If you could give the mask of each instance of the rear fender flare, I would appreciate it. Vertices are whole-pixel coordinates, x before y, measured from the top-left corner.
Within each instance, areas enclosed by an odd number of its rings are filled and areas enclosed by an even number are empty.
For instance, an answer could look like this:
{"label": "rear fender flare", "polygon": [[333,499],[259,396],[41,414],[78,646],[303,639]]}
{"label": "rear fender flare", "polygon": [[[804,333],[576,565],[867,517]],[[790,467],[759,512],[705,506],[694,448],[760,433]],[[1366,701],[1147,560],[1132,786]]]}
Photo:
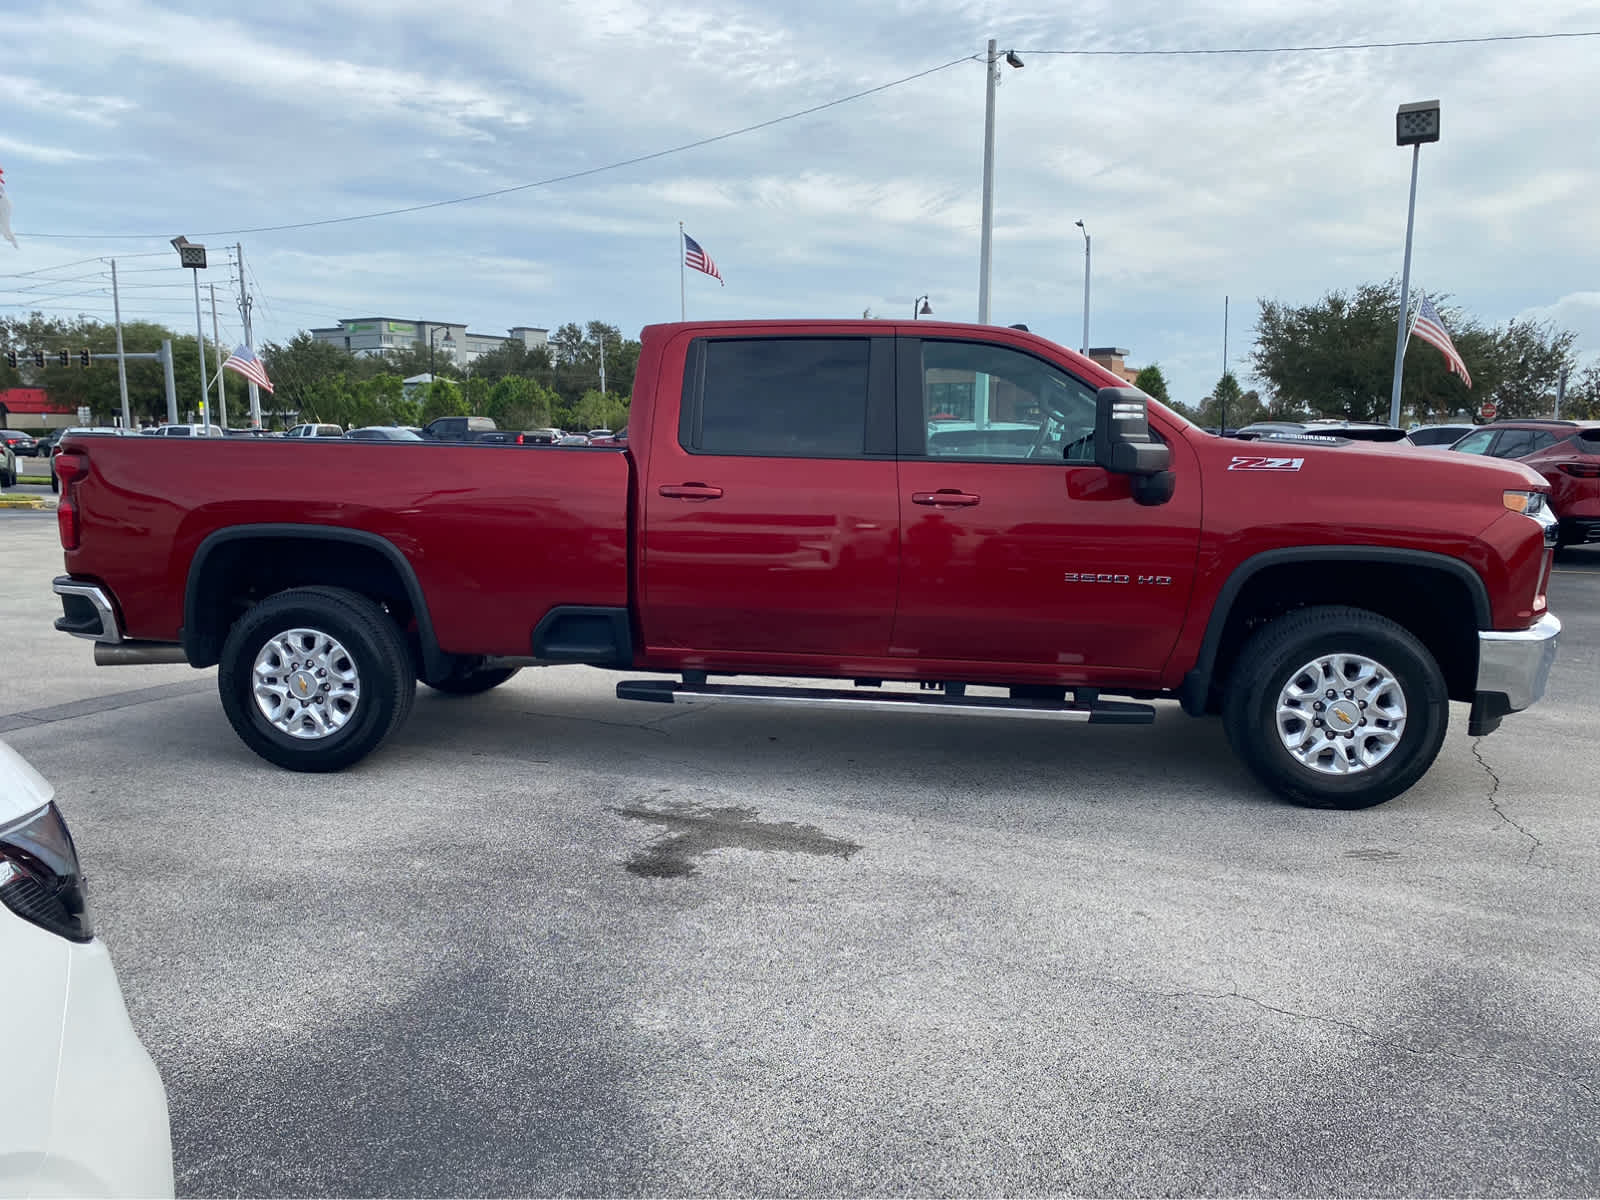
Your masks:
{"label": "rear fender flare", "polygon": [[221,547],[240,540],[296,538],[358,545],[376,551],[394,568],[404,587],[416,621],[425,678],[440,678],[450,670],[450,656],[440,650],[422,588],[411,563],[395,544],[380,535],[364,531],[310,524],[264,523],[236,526],[214,531],[201,542],[191,561],[186,581],[184,603],[184,628],[179,634],[190,662],[201,666],[196,656],[205,652],[198,633],[197,609],[201,582],[210,556]]}

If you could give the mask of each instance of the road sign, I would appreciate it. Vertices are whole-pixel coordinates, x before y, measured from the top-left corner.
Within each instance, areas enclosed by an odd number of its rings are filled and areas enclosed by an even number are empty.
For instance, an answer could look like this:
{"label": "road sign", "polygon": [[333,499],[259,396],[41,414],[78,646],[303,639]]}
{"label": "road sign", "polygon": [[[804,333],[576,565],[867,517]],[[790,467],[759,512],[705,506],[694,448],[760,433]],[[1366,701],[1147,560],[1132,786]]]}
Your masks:
{"label": "road sign", "polygon": [[83,426],[88,426],[91,421],[92,415],[90,407],[81,406],[77,408],[77,416],[79,424]]}
{"label": "road sign", "polygon": [[1497,406],[1492,402],[1486,402],[1480,407],[1478,415],[1481,421],[1490,422],[1495,420],[1498,414]]}

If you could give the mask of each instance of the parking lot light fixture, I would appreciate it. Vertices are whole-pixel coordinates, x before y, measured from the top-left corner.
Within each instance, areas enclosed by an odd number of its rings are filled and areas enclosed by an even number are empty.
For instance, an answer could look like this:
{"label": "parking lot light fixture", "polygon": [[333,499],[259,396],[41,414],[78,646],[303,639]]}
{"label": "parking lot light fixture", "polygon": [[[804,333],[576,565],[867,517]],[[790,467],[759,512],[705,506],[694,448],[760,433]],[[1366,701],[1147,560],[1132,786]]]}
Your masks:
{"label": "parking lot light fixture", "polygon": [[206,246],[188,241],[186,236],[181,235],[171,240],[171,244],[179,251],[181,267],[191,270],[194,284],[194,294],[197,329],[197,346],[199,357],[199,371],[202,388],[202,397],[199,415],[201,425],[209,430],[209,384],[206,367],[203,327],[198,281],[198,273],[207,267]]}
{"label": "parking lot light fixture", "polygon": [[1399,427],[1402,372],[1408,332],[1407,315],[1409,296],[1409,277],[1412,249],[1417,179],[1421,145],[1440,140],[1440,105],[1438,99],[1399,105],[1396,117],[1396,145],[1412,146],[1413,152],[1399,311],[1397,321],[1397,336],[1392,378],[1391,403],[1389,425]]}

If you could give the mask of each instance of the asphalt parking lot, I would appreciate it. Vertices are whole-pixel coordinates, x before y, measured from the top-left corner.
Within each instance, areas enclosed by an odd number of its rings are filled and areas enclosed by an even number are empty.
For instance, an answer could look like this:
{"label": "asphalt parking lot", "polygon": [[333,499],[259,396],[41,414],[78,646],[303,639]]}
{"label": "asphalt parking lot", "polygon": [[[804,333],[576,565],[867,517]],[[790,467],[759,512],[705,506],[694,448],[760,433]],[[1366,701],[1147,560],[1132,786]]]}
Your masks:
{"label": "asphalt parking lot", "polygon": [[0,513],[0,733],[54,782],[91,877],[97,921],[117,963],[134,1021],[167,1081],[181,1195],[805,1194],[1087,1194],[1592,1195],[1600,1191],[1600,754],[1600,548],[1566,553],[1550,592],[1567,631],[1546,701],[1485,739],[1468,739],[1460,704],[1439,763],[1413,792],[1369,812],[1325,814],[1277,804],[1232,759],[1216,721],[1193,722],[1166,705],[1153,730],[917,716],[668,710],[614,700],[615,675],[575,667],[526,672],[493,694],[458,701],[423,691],[408,725],[382,752],[342,775],[313,777],[274,770],[239,744],[218,707],[212,670],[92,667],[87,644],[52,631],[60,556],[50,514]]}

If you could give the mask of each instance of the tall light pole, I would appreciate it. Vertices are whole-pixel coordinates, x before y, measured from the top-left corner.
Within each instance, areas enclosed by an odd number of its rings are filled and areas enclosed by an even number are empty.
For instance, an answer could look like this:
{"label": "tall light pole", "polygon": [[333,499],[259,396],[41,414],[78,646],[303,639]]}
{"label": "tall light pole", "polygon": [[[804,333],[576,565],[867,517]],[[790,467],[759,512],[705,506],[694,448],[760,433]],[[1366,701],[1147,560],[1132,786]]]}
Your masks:
{"label": "tall light pole", "polygon": [[925,294],[916,299],[913,304],[913,315],[914,321],[922,315],[932,315],[932,311],[928,302],[930,297]]}
{"label": "tall light pole", "polygon": [[1403,362],[1407,339],[1407,317],[1409,293],[1409,276],[1413,239],[1414,217],[1420,146],[1425,143],[1438,141],[1440,136],[1440,105],[1438,100],[1399,105],[1396,118],[1396,144],[1402,146],[1411,145],[1413,151],[1401,290],[1391,392],[1390,425],[1399,428]]}
{"label": "tall light pole", "polygon": [[1091,238],[1082,219],[1077,219],[1075,223],[1082,233],[1084,240],[1084,286],[1082,342],[1080,348],[1080,353],[1087,355],[1089,335],[1090,303]]}
{"label": "tall light pole", "polygon": [[[988,323],[990,318],[990,292],[993,210],[993,175],[995,144],[995,110],[1000,58],[995,39],[988,39],[986,58],[985,134],[982,193],[982,219],[980,244],[979,323]],[[1020,68],[1025,64],[1012,49],[1004,55],[1004,61],[1014,68]]]}
{"label": "tall light pole", "polygon": [[209,383],[206,370],[203,325],[198,284],[198,272],[207,266],[205,245],[191,243],[184,235],[171,239],[171,244],[179,251],[181,267],[191,269],[194,283],[194,289],[200,381],[202,385],[202,398],[199,415],[201,424],[209,429]]}
{"label": "tall light pole", "polygon": [[[429,336],[430,358],[430,378],[435,372],[435,340],[439,331],[439,327],[432,327]],[[444,329],[445,336],[442,343],[447,351],[447,357],[453,350],[455,344],[449,328]]]}

